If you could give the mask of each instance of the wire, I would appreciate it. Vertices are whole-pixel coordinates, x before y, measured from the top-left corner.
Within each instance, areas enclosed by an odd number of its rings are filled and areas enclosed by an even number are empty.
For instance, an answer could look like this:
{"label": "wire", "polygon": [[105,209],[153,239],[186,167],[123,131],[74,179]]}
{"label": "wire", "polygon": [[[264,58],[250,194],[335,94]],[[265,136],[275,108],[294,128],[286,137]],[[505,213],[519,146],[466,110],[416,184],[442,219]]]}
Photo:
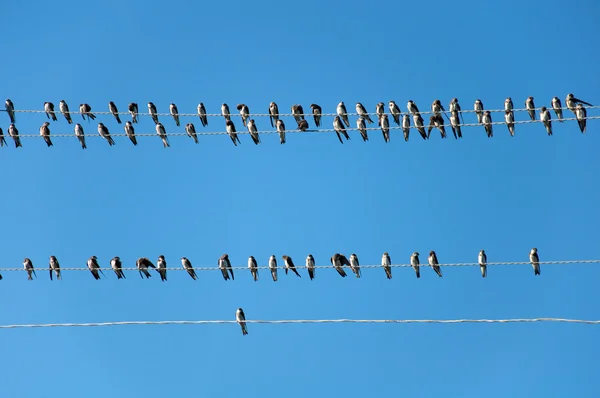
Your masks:
{"label": "wire", "polygon": [[[286,130],[285,133],[325,133],[334,132],[337,130],[333,129],[309,129],[304,132],[300,130]],[[229,135],[226,131],[210,132],[204,132],[196,131],[196,135]],[[77,138],[74,133],[69,134],[51,134],[49,138]],[[135,132],[135,137],[158,137],[157,133],[139,133]],[[39,134],[19,134],[19,138],[44,138]],[[522,121],[515,121],[514,124],[542,123],[540,120],[524,120]],[[481,123],[466,123],[459,126],[464,127],[485,126]],[[258,131],[258,134],[277,134],[277,130],[268,130],[266,131]],[[109,134],[113,137],[126,137],[126,133],[111,133]],[[381,127],[366,127],[366,131],[381,131]],[[187,133],[173,133],[169,132],[167,136],[187,136]],[[389,130],[402,130],[402,126],[393,126],[389,125]],[[98,134],[86,134],[85,137],[104,138]],[[489,123],[492,125],[506,125],[506,122],[500,121]],[[589,116],[584,119],[591,120],[595,120],[600,119],[600,116]],[[347,127],[345,131],[360,131],[355,127]],[[573,121],[578,120],[575,118],[563,118],[562,121]],[[249,134],[249,131],[237,131],[236,134]],[[450,129],[452,125],[444,124],[443,126]],[[416,129],[416,126],[410,125],[409,129]],[[422,128],[429,129],[426,123]],[[8,139],[7,135],[5,138]]]}
{"label": "wire", "polygon": [[[593,264],[600,263],[600,260],[571,260],[549,261],[539,262],[540,265],[554,265],[577,264]],[[531,265],[530,261],[523,261],[521,262],[490,262],[486,263],[487,266],[510,265]],[[450,263],[448,264],[438,264],[439,266],[446,267],[469,266],[479,266],[479,263]],[[194,267],[194,271],[222,271],[216,265],[212,267]],[[59,267],[61,271],[89,271],[88,267],[68,268]],[[22,267],[18,268],[0,268],[0,272],[9,271],[27,271]],[[360,269],[382,268],[382,265],[360,265]],[[389,266],[393,268],[406,267],[412,267],[412,264],[393,264]],[[332,265],[317,265],[313,268],[320,269],[334,269]],[[231,269],[236,270],[251,270],[246,266],[232,266]],[[172,271],[187,271],[182,267],[177,267],[169,268],[165,270]],[[138,271],[138,268],[128,268],[122,267],[122,271]],[[256,269],[262,269],[266,270],[271,269],[267,266],[257,266]],[[296,265],[295,269],[308,269],[303,264],[302,266]],[[428,263],[420,264],[421,267],[430,267]],[[36,270],[48,270],[48,268],[33,268]],[[285,270],[284,266],[278,266],[278,270]],[[112,270],[108,267],[103,269]]]}
{"label": "wire", "polygon": [[[571,323],[592,325],[596,325],[600,324],[600,320],[585,320],[562,318],[525,318],[503,319],[475,319],[419,320],[381,320],[373,319],[369,320],[347,319],[305,320],[246,320],[246,323],[271,324],[287,324],[342,323],[364,323],[368,324],[385,323],[407,324],[412,323],[441,324],[480,323],[525,323],[548,322]],[[64,323],[42,324],[24,324],[0,325],[0,329],[35,328],[62,327],[85,327],[108,326],[139,325],[190,325],[213,324],[234,324],[238,322],[234,320],[198,320],[196,321],[128,321],[106,322],[84,323]]]}

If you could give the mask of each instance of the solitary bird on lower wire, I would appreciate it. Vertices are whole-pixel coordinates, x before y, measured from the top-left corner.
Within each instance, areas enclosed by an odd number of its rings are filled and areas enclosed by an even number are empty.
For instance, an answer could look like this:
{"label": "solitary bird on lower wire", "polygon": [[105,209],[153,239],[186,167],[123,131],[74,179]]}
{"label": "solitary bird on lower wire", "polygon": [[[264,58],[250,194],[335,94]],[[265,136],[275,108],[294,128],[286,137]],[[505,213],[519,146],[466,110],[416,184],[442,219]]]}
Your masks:
{"label": "solitary bird on lower wire", "polygon": [[248,334],[245,315],[243,310],[242,308],[238,308],[236,312],[236,320],[241,327],[243,335],[247,335]]}

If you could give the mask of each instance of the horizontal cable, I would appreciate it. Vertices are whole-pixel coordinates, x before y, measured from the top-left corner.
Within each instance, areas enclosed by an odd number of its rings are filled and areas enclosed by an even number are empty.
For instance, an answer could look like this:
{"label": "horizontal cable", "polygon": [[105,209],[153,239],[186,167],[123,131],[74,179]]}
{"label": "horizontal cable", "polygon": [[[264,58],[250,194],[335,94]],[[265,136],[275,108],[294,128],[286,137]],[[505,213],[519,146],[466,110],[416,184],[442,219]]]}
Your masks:
{"label": "horizontal cable", "polygon": [[[600,324],[600,320],[587,320],[544,317],[546,318],[525,318],[503,319],[462,319],[432,320],[424,319],[412,320],[406,319],[396,320],[392,319],[388,320],[368,319],[370,320],[347,319],[305,320],[253,320],[247,319],[245,323],[270,324],[312,324],[316,323],[320,324],[325,323],[362,323],[369,324],[388,323],[405,324],[414,323],[439,324],[478,323],[525,323],[548,322],[571,323],[594,325]],[[195,321],[123,321],[109,322],[75,323],[23,324],[0,325],[0,329],[35,328],[62,327],[86,327],[109,326],[138,325],[192,325],[215,324],[237,324],[236,320],[199,320]]]}
{"label": "horizontal cable", "polygon": [[[285,133],[323,133],[336,132],[332,127],[331,129],[309,129],[304,132],[300,130],[286,130]],[[74,133],[64,134],[57,134],[51,133],[49,138],[77,138]],[[226,131],[208,132],[196,131],[197,135],[229,135]],[[135,132],[136,137],[158,137],[158,133],[139,133]],[[515,125],[520,124],[541,123],[541,120],[530,120],[514,121]],[[37,134],[18,134],[22,138],[43,138],[39,133]],[[467,123],[459,125],[462,127],[474,127],[476,126],[483,127],[484,123]],[[85,137],[102,138],[97,132],[94,126],[94,133],[85,133]],[[187,136],[186,132],[167,132],[167,136]],[[267,134],[279,134],[276,130],[257,131],[258,135]],[[123,132],[116,133],[110,132],[111,137],[126,137],[127,135]],[[377,131],[382,132],[381,127],[366,127],[366,131]],[[496,121],[489,124],[492,125],[506,125],[505,121]],[[390,125],[389,130],[402,130],[402,126],[394,126]],[[589,116],[584,119],[591,120],[595,120],[600,119],[600,116]],[[345,127],[345,131],[360,131],[355,127]],[[238,134],[250,134],[245,128],[244,130],[235,132]],[[575,118],[563,118],[562,121],[573,121],[578,120]],[[451,124],[443,124],[445,128],[451,129]],[[423,129],[428,129],[428,123],[424,123]],[[411,124],[410,129],[416,129],[417,127]],[[7,133],[4,135],[7,140],[10,138]],[[433,128],[437,131],[437,127]]]}
{"label": "horizontal cable", "polygon": [[[559,261],[540,261],[539,265],[591,264],[600,263],[600,260],[563,260]],[[531,261],[522,261],[520,262],[489,262],[485,264],[488,266],[513,265],[531,265]],[[437,264],[442,267],[457,266],[479,266],[479,263],[451,263],[447,264]],[[217,265],[210,267],[192,267],[196,271],[222,271]],[[89,271],[87,267],[69,268],[59,267],[61,271]],[[0,272],[9,271],[27,271],[22,267],[17,268],[0,268]],[[360,269],[377,268],[382,268],[382,265],[360,265]],[[231,269],[236,270],[250,270],[249,266],[232,266]],[[182,267],[167,267],[167,271],[187,271]],[[389,266],[393,268],[400,267],[412,267],[412,264],[393,264]],[[328,268],[333,270],[333,265],[315,265],[315,269],[320,269]],[[138,271],[138,268],[128,268],[122,267],[122,271]],[[307,269],[306,265],[296,265],[295,269]],[[262,269],[266,270],[271,269],[267,266],[257,266],[256,269]],[[40,268],[34,267],[36,271],[41,270],[48,270],[48,266]],[[278,264],[278,269],[285,270],[284,264]],[[429,267],[429,263],[423,263],[419,266],[425,267]],[[108,265],[104,270],[112,270]]]}

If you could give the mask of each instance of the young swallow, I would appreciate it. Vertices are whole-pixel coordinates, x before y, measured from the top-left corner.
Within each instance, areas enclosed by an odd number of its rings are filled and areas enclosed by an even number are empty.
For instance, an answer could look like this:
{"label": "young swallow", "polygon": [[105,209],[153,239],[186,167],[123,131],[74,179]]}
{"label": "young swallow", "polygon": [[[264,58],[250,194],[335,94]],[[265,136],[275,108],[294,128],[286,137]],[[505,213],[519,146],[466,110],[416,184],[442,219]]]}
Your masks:
{"label": "young swallow", "polygon": [[14,106],[11,100],[10,99],[6,99],[5,104],[5,109],[10,119],[11,124],[14,124],[15,122]]}
{"label": "young swallow", "polygon": [[117,123],[121,124],[122,123],[119,116],[118,111],[116,104],[112,101],[110,101],[108,105],[109,111],[115,118],[117,122]]}
{"label": "young swallow", "polygon": [[54,109],[54,104],[51,102],[45,102],[44,105],[44,109],[48,119],[52,119],[54,121],[58,120],[57,119]]}
{"label": "young swallow", "polygon": [[79,110],[82,117],[84,121],[85,119],[86,114],[88,117],[88,122],[89,120],[93,120],[97,117],[95,115],[91,113],[91,107],[89,104],[85,103],[84,104],[80,104]]}
{"label": "young swallow", "polygon": [[525,104],[527,110],[531,120],[534,121],[536,120],[536,115],[534,102],[534,98],[531,96],[526,99]]}
{"label": "young swallow", "polygon": [[254,257],[252,256],[250,256],[248,260],[248,268],[249,268],[254,281],[258,281],[258,272],[257,263]]}
{"label": "young swallow", "polygon": [[110,264],[112,269],[116,275],[118,279],[126,279],[122,267],[122,263],[119,256],[115,256],[110,260]]}
{"label": "young swallow", "polygon": [[427,138],[429,138],[432,130],[435,126],[440,131],[442,139],[446,138],[446,134],[444,126],[444,121],[441,115],[437,114],[438,115],[434,114],[435,115],[430,116],[430,121],[427,133]]}
{"label": "young swallow", "polygon": [[286,275],[288,271],[288,269],[295,273],[298,277],[301,277],[302,276],[298,273],[296,268],[293,262],[292,258],[286,255],[283,255],[282,258],[284,261],[284,268]]}
{"label": "young swallow", "polygon": [[28,275],[28,280],[33,280],[32,275],[36,277],[37,278],[34,267],[31,260],[29,258],[25,258],[23,262],[24,269],[25,269]]}
{"label": "young swallow", "polygon": [[137,139],[136,139],[134,127],[133,128],[132,122],[128,121],[126,121],[124,128],[125,131],[127,136],[134,145],[137,146]]}
{"label": "young swallow", "polygon": [[402,118],[402,128],[404,136],[405,141],[408,142],[410,133],[410,118],[409,114],[404,114]]}
{"label": "young swallow", "polygon": [[274,102],[270,102],[269,109],[269,115],[271,126],[274,127],[279,119],[279,113],[277,104]]}
{"label": "young swallow", "polygon": [[424,127],[424,123],[423,119],[420,114],[414,114],[413,117],[413,122],[415,126],[421,135],[424,140],[428,140],[428,136],[426,132]]}
{"label": "young swallow", "polygon": [[552,134],[552,129],[550,111],[544,106],[543,105],[540,109],[540,119],[544,125],[546,129],[549,136],[553,135]]}
{"label": "young swallow", "polygon": [[478,260],[478,261],[483,279],[487,276],[487,256],[484,250],[479,251]]}
{"label": "young swallow", "polygon": [[418,278],[420,278],[420,267],[419,254],[418,252],[414,252],[411,256],[410,259],[410,263],[413,269],[415,270],[417,279]]}
{"label": "young swallow", "polygon": [[7,145],[3,132],[2,128],[0,126],[0,147],[5,146],[3,145]]}
{"label": "young swallow", "polygon": [[315,273],[315,263],[314,258],[311,253],[306,258],[305,262],[308,272],[310,280],[314,279]]}
{"label": "young swallow", "polygon": [[570,110],[574,113],[576,113],[576,106],[577,104],[581,104],[585,105],[592,106],[591,104],[574,97],[573,93],[569,93],[566,98],[566,105],[569,110]]}
{"label": "young swallow", "polygon": [[157,111],[157,109],[153,102],[148,102],[147,106],[148,106],[149,113],[151,116],[155,124],[158,124],[159,122]]}
{"label": "young swallow", "polygon": [[57,280],[61,280],[61,272],[59,263],[56,257],[52,255],[52,256],[49,257],[49,268],[50,280],[54,279],[53,278],[53,270],[56,275]]}
{"label": "young swallow", "polygon": [[344,134],[346,140],[349,140],[350,138],[346,131],[342,122],[339,116],[336,116],[334,119],[333,126],[340,142],[340,143],[344,144],[343,143],[340,133]]}
{"label": "young swallow", "polygon": [[[192,279],[195,280],[197,279],[197,275],[194,269],[193,268],[191,261],[187,258],[182,256],[181,261],[182,265]],[[165,279],[166,281],[166,277],[165,275]]]}
{"label": "young swallow", "polygon": [[149,267],[154,268],[156,269],[155,265],[147,258],[143,257],[137,259],[136,264],[136,268],[137,268],[141,278],[146,277],[146,280],[147,279],[151,277],[151,275],[148,270]]}
{"label": "young swallow", "polygon": [[256,125],[254,119],[250,119],[247,123],[247,127],[250,135],[255,145],[257,145],[261,142],[260,139]]}
{"label": "young swallow", "polygon": [[59,104],[59,109],[69,124],[72,124],[73,122],[71,118],[71,117],[67,103],[63,100],[61,100]]}
{"label": "young swallow", "polygon": [[359,131],[363,139],[363,141],[368,141],[368,133],[367,133],[365,120],[363,117],[359,117],[357,120],[357,128]]}
{"label": "young swallow", "polygon": [[88,259],[87,264],[88,268],[96,280],[100,279],[99,271],[103,275],[104,275],[97,261],[97,256],[93,256]]}
{"label": "young swallow", "polygon": [[162,123],[157,123],[155,127],[157,135],[161,138],[163,144],[163,148],[170,147],[166,131]]}
{"label": "young swallow", "polygon": [[452,130],[455,137],[455,139],[462,138],[462,133],[460,123],[459,115],[458,111],[453,111],[451,112],[450,121]]}
{"label": "young swallow", "polygon": [[236,320],[241,327],[243,335],[247,335],[248,334],[247,327],[245,320],[246,320],[244,312],[242,308],[238,308],[236,312]]}
{"label": "young swallow", "polygon": [[82,147],[82,149],[86,149],[87,148],[85,138],[83,127],[78,123],[76,123],[74,128],[74,132],[80,143]]}
{"label": "young swallow", "polygon": [[380,102],[376,104],[376,113],[378,120],[378,126],[382,125],[380,123],[381,118],[385,112],[385,104],[382,102]]}
{"label": "young swallow", "polygon": [[227,280],[229,279],[229,275],[227,274],[228,270],[231,275],[231,279],[234,280],[234,275],[231,264],[229,259],[228,254],[224,254],[220,257],[219,262],[219,267],[221,270],[223,274],[224,279]]}
{"label": "young swallow", "polygon": [[539,256],[537,250],[537,248],[532,248],[530,252],[530,261],[534,270],[534,275],[541,275],[541,271],[539,261]]}
{"label": "young swallow", "polygon": [[351,269],[355,274],[357,278],[361,278],[361,274],[359,260],[356,254],[352,253],[349,260]]}
{"label": "young swallow", "polygon": [[437,274],[440,277],[442,277],[442,274],[436,254],[434,250],[430,251],[429,258],[428,257],[429,264]]}
{"label": "young swallow", "polygon": [[283,121],[284,120],[278,119],[276,123],[276,128],[279,135],[280,140],[280,144],[286,144],[285,125]]}
{"label": "young swallow", "polygon": [[[578,124],[581,132],[584,133],[586,132],[586,128],[587,114],[586,108],[581,104],[577,104],[575,109],[575,113]],[[9,131],[10,133],[10,128]]]}
{"label": "young swallow", "polygon": [[449,112],[458,112],[459,115],[462,121],[462,123],[464,123],[464,119],[462,115],[462,111],[457,98],[453,98],[450,103],[449,106]]}
{"label": "young swallow", "polygon": [[513,102],[511,97],[507,97],[505,100],[504,104],[504,108],[505,112],[512,112],[514,108]]}
{"label": "young swallow", "polygon": [[198,104],[197,111],[200,119],[203,126],[204,127],[206,127],[208,124],[207,116],[205,107],[203,103],[202,102]]}
{"label": "young swallow", "polygon": [[134,102],[132,102],[128,104],[128,110],[132,117],[132,123],[138,123],[138,118],[137,120],[138,114],[138,104]]}
{"label": "young swallow", "polygon": [[237,146],[237,145],[236,141],[241,144],[241,143],[238,136],[237,137],[236,129],[234,124],[232,120],[227,120],[226,123],[226,130],[235,146]]}
{"label": "young swallow", "polygon": [[22,145],[20,139],[18,130],[14,124],[15,123],[11,123],[8,130],[9,135],[13,138],[15,144],[15,148],[22,147]]}
{"label": "young swallow", "polygon": [[390,137],[389,120],[387,114],[383,114],[380,120],[381,128],[383,134],[384,140],[386,143],[390,142]]}
{"label": "young swallow", "polygon": [[[167,281],[167,263],[165,259],[164,255],[159,255],[157,261],[157,267],[156,269],[160,276],[162,282]],[[187,273],[190,273],[189,269]],[[193,268],[192,271],[193,273]],[[195,272],[194,275],[195,277]]]}
{"label": "young swallow", "polygon": [[365,108],[363,104],[359,102],[357,102],[356,105],[356,111],[359,117],[362,117],[371,124],[373,123],[373,122]]}
{"label": "young swallow", "polygon": [[315,123],[316,127],[320,127],[320,122],[322,115],[321,117],[322,112],[322,108],[318,105],[313,103],[313,104],[309,105],[312,110],[313,116]]}
{"label": "young swallow", "polygon": [[53,146],[50,136],[49,122],[44,122],[40,128],[40,135],[42,136],[48,147]]}
{"label": "young swallow", "polygon": [[416,104],[411,100],[410,99],[407,103],[407,109],[408,111],[413,117],[417,115],[420,115],[419,110]]}
{"label": "young swallow", "polygon": [[383,267],[386,274],[387,279],[392,279],[391,259],[387,251],[382,256],[382,267]]}
{"label": "young swallow", "polygon": [[485,111],[482,118],[482,122],[483,122],[486,133],[488,137],[489,138],[493,137],[493,128],[491,114],[489,111]]}
{"label": "young swallow", "polygon": [[339,118],[343,121],[347,128],[348,127],[350,126],[347,111],[344,103],[342,100],[337,106],[337,107],[336,111]]}
{"label": "young swallow", "polygon": [[115,144],[115,143],[109,132],[108,128],[102,123],[98,123],[98,131],[100,135],[108,141],[110,147],[111,146]]}
{"label": "young swallow", "polygon": [[336,270],[342,277],[346,277],[347,276],[343,268],[343,265],[341,260],[341,256],[339,253],[335,253],[330,259],[331,263]]}
{"label": "young swallow", "polygon": [[236,107],[239,112],[244,126],[246,127],[249,116],[249,109],[247,105],[243,104],[238,104]]}
{"label": "young swallow", "polygon": [[196,144],[198,144],[198,140],[196,131],[194,126],[193,123],[187,123],[185,127],[186,133],[189,137],[193,138]]}
{"label": "young swallow", "polygon": [[482,101],[479,99],[477,99],[474,104],[474,108],[477,118],[478,123],[482,124],[483,112],[484,107]]}
{"label": "young swallow", "polygon": [[396,103],[392,100],[390,100],[388,105],[389,107],[390,112],[393,118],[395,123],[399,126],[400,124],[400,118],[402,115],[400,109]]}
{"label": "young swallow", "polygon": [[553,109],[559,121],[559,122],[563,123],[562,108],[562,106],[561,102],[559,98],[555,96],[556,97],[553,97],[551,102],[552,106]]}
{"label": "young swallow", "polygon": [[505,121],[507,125],[507,127],[511,136],[514,137],[515,129],[514,117],[514,113],[512,111],[510,112],[505,112]]}
{"label": "young swallow", "polygon": [[296,104],[291,107],[291,112],[297,123],[304,119],[304,113],[302,105]]}
{"label": "young swallow", "polygon": [[269,264],[268,264],[272,277],[273,281],[277,282],[277,263],[275,255],[271,255],[269,259]]}
{"label": "young swallow", "polygon": [[307,120],[304,119],[299,122],[298,123],[297,129],[303,132],[307,131],[309,127]]}
{"label": "young swallow", "polygon": [[225,103],[223,103],[221,107],[221,113],[224,118],[225,118],[226,122],[231,120],[230,117],[230,111],[228,105]]}
{"label": "young swallow", "polygon": [[180,123],[178,109],[176,105],[177,104],[171,103],[169,108],[171,116],[172,116],[175,121],[176,125],[176,126],[180,126]]}

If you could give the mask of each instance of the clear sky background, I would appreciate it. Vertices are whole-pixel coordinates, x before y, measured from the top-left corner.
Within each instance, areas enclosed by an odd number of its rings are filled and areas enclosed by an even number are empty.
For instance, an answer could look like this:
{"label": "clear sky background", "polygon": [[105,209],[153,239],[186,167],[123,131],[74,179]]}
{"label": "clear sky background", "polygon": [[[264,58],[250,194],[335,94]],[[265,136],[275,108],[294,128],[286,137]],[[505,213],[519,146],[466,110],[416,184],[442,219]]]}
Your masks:
{"label": "clear sky background", "polygon": [[[545,265],[537,278],[530,265],[491,267],[483,280],[477,267],[443,268],[443,279],[424,267],[420,281],[409,268],[393,268],[393,280],[386,280],[382,268],[363,270],[363,279],[341,278],[331,269],[318,269],[315,281],[286,274],[275,284],[262,269],[259,282],[253,282],[248,271],[237,272],[235,281],[225,282],[217,272],[201,272],[196,282],[182,272],[170,272],[166,284],[154,272],[148,281],[129,271],[123,281],[107,270],[110,258],[118,254],[129,268],[137,257],[165,255],[169,266],[180,267],[180,256],[188,256],[195,266],[214,266],[225,251],[239,267],[253,254],[263,267],[271,254],[291,256],[299,266],[309,252],[324,266],[334,252],[357,253],[362,264],[379,264],[386,250],[394,263],[407,263],[412,252],[420,251],[422,263],[433,249],[442,263],[473,262],[484,248],[490,261],[527,261],[530,248],[538,247],[541,260],[600,259],[598,244],[600,146],[599,121],[589,121],[587,135],[580,134],[576,122],[554,123],[555,135],[549,138],[541,124],[518,125],[513,139],[504,126],[494,126],[494,139],[487,139],[483,127],[465,128],[463,140],[441,140],[437,132],[426,142],[413,129],[408,144],[396,130],[387,145],[377,130],[365,144],[355,130],[342,146],[333,133],[290,134],[286,145],[279,144],[277,135],[262,135],[263,144],[255,146],[246,134],[235,148],[227,136],[201,136],[198,146],[188,137],[171,137],[171,148],[164,149],[158,137],[139,138],[136,148],[123,136],[111,147],[97,135],[96,125],[73,115],[88,135],[88,150],[82,150],[75,138],[56,138],[51,149],[40,139],[23,139],[23,148],[0,147],[3,205],[0,268],[21,267],[24,256],[33,259],[39,278],[28,282],[24,272],[3,272],[0,294],[2,324],[142,320],[197,320],[234,319],[236,308],[243,307],[249,319],[419,319],[557,317],[600,319],[597,303],[600,271],[596,265]],[[359,100],[373,113],[377,102],[395,100],[404,112],[410,98],[425,112],[435,98],[446,106],[456,96],[465,110],[479,97],[489,109],[499,109],[508,95],[519,109],[530,94],[538,107],[569,94],[600,105],[597,43],[600,6],[592,1],[497,2],[455,1],[353,3],[340,1],[268,2],[153,2],[108,0],[100,2],[4,2],[0,8],[0,28],[3,33],[0,98],[11,98],[18,109],[42,109],[44,102],[66,100],[74,112],[83,101],[103,112],[112,99],[122,112],[134,100],[145,113],[150,100],[164,113],[174,101],[182,112],[193,113],[201,100],[210,112],[219,113],[221,103],[247,103],[251,112],[266,113],[271,100],[286,114],[293,103],[318,104],[331,113],[342,100],[351,112]],[[590,397],[598,394],[598,326],[555,324],[370,325],[348,324],[272,325],[250,324],[248,337],[234,325],[142,326],[1,330],[0,376],[3,397],[212,396],[385,396]],[[64,272],[63,282],[48,280],[48,256],[56,255],[63,267],[84,267],[89,256],[96,255],[107,276],[98,282],[87,272]],[[191,120],[199,131],[224,131],[223,118],[211,118],[205,130],[197,118],[183,118],[179,129],[169,117],[160,118],[169,132],[184,132],[183,125]],[[37,134],[45,114],[16,114],[20,134]],[[74,132],[61,115],[50,127],[53,134]],[[142,116],[135,132],[155,133],[151,119]],[[110,115],[97,117],[113,132],[124,132]],[[268,118],[256,117],[259,130],[271,130]],[[0,112],[0,126],[7,132],[8,116]],[[326,117],[322,125],[331,129],[332,117]],[[238,130],[243,129],[238,115],[233,118]]]}

